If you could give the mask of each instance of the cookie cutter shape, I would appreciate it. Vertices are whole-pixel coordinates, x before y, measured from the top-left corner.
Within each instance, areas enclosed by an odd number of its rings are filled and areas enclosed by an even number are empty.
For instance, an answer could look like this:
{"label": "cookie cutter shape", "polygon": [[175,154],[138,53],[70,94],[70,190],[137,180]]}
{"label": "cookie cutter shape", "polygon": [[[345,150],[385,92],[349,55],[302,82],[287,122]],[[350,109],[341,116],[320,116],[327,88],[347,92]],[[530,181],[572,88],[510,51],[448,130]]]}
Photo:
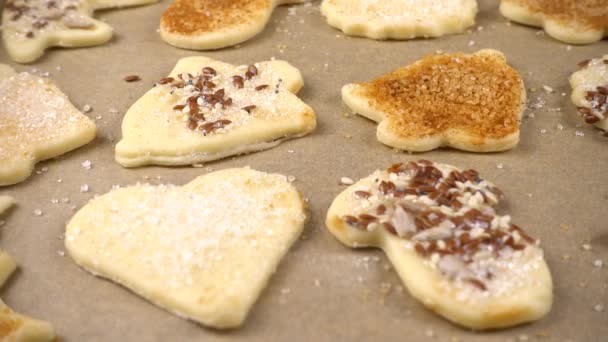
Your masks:
{"label": "cookie cutter shape", "polygon": [[235,45],[250,39],[262,31],[269,20],[272,13],[278,5],[301,3],[305,0],[211,0],[205,1],[175,0],[166,10],[161,17],[160,28],[161,38],[169,44],[181,48],[197,50],[212,50]]}
{"label": "cookie cutter shape", "polygon": [[460,33],[474,24],[478,9],[477,0],[361,0],[357,1],[343,0],[324,0],[321,6],[321,13],[326,17],[328,24],[352,36],[360,36],[375,39],[407,39],[437,37],[450,34]]}
{"label": "cookie cutter shape", "polygon": [[305,221],[304,204],[297,190],[281,175],[264,173],[245,168],[218,171],[201,176],[181,187],[169,186],[137,185],[115,190],[91,201],[76,214],[67,225],[65,242],[67,251],[78,264],[92,273],[115,281],[159,306],[180,316],[217,328],[231,328],[240,326],[282,258],[301,233]]}
{"label": "cookie cutter shape", "polygon": [[116,160],[125,167],[135,167],[149,164],[166,165],[187,165],[220,159],[228,156],[269,149],[288,139],[301,137],[311,132],[317,126],[314,111],[294,94],[304,85],[300,72],[287,62],[277,60],[248,65],[236,66],[204,57],[190,57],[181,59],[168,77],[162,79],[127,111],[122,124],[123,137],[116,147]]}
{"label": "cookie cutter shape", "polygon": [[326,225],[335,237],[349,247],[377,247],[383,249],[412,296],[434,312],[459,325],[477,330],[502,328],[537,320],[549,312],[552,302],[552,279],[538,242],[512,223],[510,217],[496,214],[495,208],[503,196],[493,184],[483,179],[473,170],[461,171],[452,166],[421,160],[394,165],[386,170],[379,170],[351,186],[336,197],[328,211]]}
{"label": "cookie cutter shape", "polygon": [[578,111],[587,123],[592,124],[601,129],[608,130],[608,54],[602,57],[585,61],[580,64],[581,69],[571,75],[569,79],[572,89],[571,100],[577,106]]}
{"label": "cookie cutter shape", "polygon": [[608,35],[608,2],[604,0],[501,0],[500,7],[501,14],[510,20],[523,24],[543,28],[547,34],[556,39],[569,44],[590,44],[601,40]]}
{"label": "cookie cutter shape", "polygon": [[84,145],[94,139],[96,132],[96,127],[92,120],[87,117],[72,105],[67,97],[51,80],[26,73],[15,73],[8,65],[0,64],[0,186],[14,184],[25,180],[31,173],[36,162],[58,156]]}
{"label": "cookie cutter shape", "polygon": [[2,37],[9,56],[18,63],[30,63],[41,57],[46,49],[50,47],[82,47],[100,45],[112,39],[113,30],[109,25],[92,17],[94,11],[113,8],[142,5],[156,2],[159,0],[6,0],[2,18]]}
{"label": "cookie cutter shape", "polygon": [[376,136],[381,143],[400,149],[418,152],[428,151],[443,146],[474,152],[491,152],[509,150],[519,143],[520,121],[525,107],[526,93],[522,77],[507,64],[505,56],[500,51],[485,49],[471,55],[460,53],[428,56],[410,65],[387,74],[369,82],[349,84],[342,88],[342,98],[345,104],[357,113],[379,123]]}

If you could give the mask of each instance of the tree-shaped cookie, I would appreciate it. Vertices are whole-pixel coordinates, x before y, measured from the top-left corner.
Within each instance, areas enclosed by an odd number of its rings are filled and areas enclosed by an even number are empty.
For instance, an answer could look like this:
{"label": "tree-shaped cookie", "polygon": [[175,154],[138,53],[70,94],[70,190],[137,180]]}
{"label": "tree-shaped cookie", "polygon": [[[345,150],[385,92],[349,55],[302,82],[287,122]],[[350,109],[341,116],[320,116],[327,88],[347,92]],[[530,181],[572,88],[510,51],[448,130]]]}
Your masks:
{"label": "tree-shaped cookie", "polygon": [[571,44],[590,44],[601,40],[608,35],[608,2],[604,0],[501,0],[500,11],[505,17],[516,22],[531,26],[542,27],[552,38]]}
{"label": "tree-shaped cookie", "polygon": [[159,0],[6,0],[2,18],[2,37],[9,56],[17,62],[22,63],[32,62],[41,57],[47,48],[56,46],[61,47],[79,47],[99,45],[109,41],[112,36],[112,28],[107,24],[92,17],[94,11],[112,8],[141,5],[157,2]]}
{"label": "tree-shaped cookie", "polygon": [[160,26],[160,33],[163,40],[175,47],[198,50],[206,50],[217,49],[241,43],[260,33],[266,25],[275,7],[285,4],[300,3],[304,0],[209,0],[205,1],[175,0],[162,15]]}
{"label": "tree-shaped cookie", "polygon": [[526,94],[522,78],[507,62],[503,54],[495,50],[482,50],[472,55],[460,53],[428,56],[408,66],[389,73],[370,82],[348,84],[342,88],[342,100],[355,112],[379,123],[376,136],[380,142],[396,148],[411,151],[426,151],[445,146],[476,152],[488,152],[508,150],[516,146],[519,141],[520,120],[525,108]]}
{"label": "tree-shaped cookie", "polygon": [[271,148],[288,139],[300,137],[309,133],[316,127],[316,118],[311,108],[294,95],[304,84],[299,71],[285,61],[271,61],[239,66],[229,64],[203,57],[182,58],[168,77],[162,79],[129,109],[124,118],[122,126],[123,137],[116,147],[116,160],[125,167],[134,167],[148,164],[171,165],[185,165],[215,160],[229,156]]}
{"label": "tree-shaped cookie", "polygon": [[474,24],[478,8],[476,0],[362,0],[355,1],[346,0],[324,0],[321,6],[321,11],[330,25],[342,31],[347,35],[368,37],[374,39],[412,39],[418,37],[437,37],[449,34],[460,33]]}
{"label": "tree-shaped cookie", "polygon": [[71,104],[68,98],[55,86],[51,80],[26,73],[15,73],[8,65],[0,64],[0,186],[13,184],[25,180],[31,173],[36,162],[58,156],[88,143],[95,137],[96,128],[94,123]]}
{"label": "tree-shaped cookie", "polygon": [[215,328],[232,328],[241,324],[282,258],[301,233],[305,221],[304,204],[298,192],[282,175],[265,173],[245,168],[218,171],[204,175],[181,187],[140,185],[119,189],[94,199],[80,210],[69,223],[66,230],[66,248],[75,261],[87,270],[123,285],[157,305],[179,315]]}
{"label": "tree-shaped cookie", "polygon": [[604,55],[602,58],[598,58],[585,61],[580,64],[581,69],[571,75],[570,82],[572,89],[571,100],[578,107],[578,111],[583,117],[586,122],[604,130],[608,130],[608,55]]}
{"label": "tree-shaped cookie", "polygon": [[351,186],[336,197],[327,214],[326,224],[333,235],[349,247],[377,247],[383,249],[412,296],[431,310],[457,324],[477,330],[501,328],[540,319],[550,310],[552,302],[552,279],[537,240],[529,236],[524,230],[512,223],[510,216],[497,215],[495,208],[504,195],[491,183],[481,178],[475,170],[462,171],[452,166],[421,160],[394,165],[386,170],[379,170]]}
{"label": "tree-shaped cookie", "polygon": [[[55,340],[55,332],[53,327],[50,323],[33,319],[29,317],[16,313],[12,310],[0,299],[0,340],[8,342],[50,342]],[[0,287],[4,284],[15,270],[17,266],[14,260],[9,254],[4,251],[0,250]],[[0,216],[12,203],[12,199],[5,196],[0,196]]]}

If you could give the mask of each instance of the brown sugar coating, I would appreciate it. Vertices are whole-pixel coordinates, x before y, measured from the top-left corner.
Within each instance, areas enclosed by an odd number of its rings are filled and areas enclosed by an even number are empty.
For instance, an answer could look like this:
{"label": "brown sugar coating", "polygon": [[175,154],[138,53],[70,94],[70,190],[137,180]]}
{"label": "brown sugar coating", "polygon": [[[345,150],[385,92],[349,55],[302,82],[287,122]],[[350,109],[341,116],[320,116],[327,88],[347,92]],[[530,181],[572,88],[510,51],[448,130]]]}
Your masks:
{"label": "brown sugar coating", "polygon": [[264,15],[264,10],[270,8],[270,0],[207,0],[203,1],[183,0],[175,0],[162,15],[161,24],[167,31],[185,34],[219,31],[231,26],[238,26],[261,19],[259,17]]}
{"label": "brown sugar coating", "polygon": [[362,84],[364,95],[371,99],[370,105],[386,114],[391,130],[404,137],[419,137],[439,134],[450,129],[456,129],[481,139],[488,138],[501,138],[518,131],[523,95],[522,79],[519,74],[498,56],[486,54],[480,55],[466,55],[462,53],[455,54],[431,55],[414,64],[385,75],[369,83]]}
{"label": "brown sugar coating", "polygon": [[539,12],[557,20],[570,22],[574,21],[582,25],[598,29],[608,29],[608,0],[509,0],[510,2],[522,5],[534,12]]}

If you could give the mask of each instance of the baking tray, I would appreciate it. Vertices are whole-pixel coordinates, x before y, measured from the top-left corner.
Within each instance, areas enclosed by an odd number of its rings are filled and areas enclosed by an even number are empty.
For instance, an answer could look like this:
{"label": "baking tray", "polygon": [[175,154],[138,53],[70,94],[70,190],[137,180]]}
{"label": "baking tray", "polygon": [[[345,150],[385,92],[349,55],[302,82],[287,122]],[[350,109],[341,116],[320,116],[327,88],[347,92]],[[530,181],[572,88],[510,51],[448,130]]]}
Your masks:
{"label": "baking tray", "polygon": [[[33,65],[16,65],[0,50],[0,60],[19,69],[48,73],[79,109],[89,103],[100,132],[91,144],[48,162],[39,163],[33,176],[19,185],[0,188],[0,193],[15,196],[19,205],[5,216],[0,245],[14,256],[21,268],[2,291],[2,298],[18,311],[53,322],[62,341],[217,341],[244,339],[251,341],[424,341],[570,341],[606,341],[608,337],[608,311],[593,310],[598,303],[608,307],[608,267],[593,267],[594,260],[608,261],[608,230],[604,216],[608,206],[608,139],[579,118],[569,98],[568,76],[577,69],[578,61],[608,53],[608,41],[580,47],[560,43],[532,28],[509,23],[498,13],[498,1],[481,1],[476,25],[468,34],[408,41],[379,41],[346,37],[326,24],[319,11],[320,2],[278,8],[263,33],[237,47],[209,52],[180,50],[163,43],[157,32],[159,18],[169,1],[149,6],[100,12],[97,16],[115,28],[115,36],[108,44],[92,48],[54,49]],[[295,186],[310,200],[310,219],[301,238],[289,252],[241,328],[221,333],[167,313],[122,287],[84,272],[64,252],[62,235],[68,219],[94,195],[108,192],[114,184],[127,185],[139,182],[182,184],[208,171],[248,165],[256,169],[296,176]],[[553,276],[555,297],[552,312],[539,322],[494,332],[476,333],[457,327],[427,310],[408,295],[380,250],[350,250],[337,241],[324,227],[325,213],[333,198],[345,188],[338,183],[342,176],[358,179],[390,164],[423,158],[479,170],[483,176],[499,185],[508,197],[500,210],[541,240]],[[158,80],[169,72],[180,57],[203,55],[231,63],[244,64],[275,58],[288,60],[302,71],[306,84],[299,96],[316,110],[319,128],[310,136],[287,142],[270,150],[209,163],[201,167],[151,167],[124,169],[113,160],[113,149],[120,136],[120,124],[125,111]],[[543,108],[527,110],[522,125],[520,145],[508,153],[476,154],[444,149],[422,154],[398,153],[375,139],[376,124],[348,112],[340,100],[340,87],[348,82],[368,80],[439,50],[473,52],[483,48],[500,49],[525,79],[531,104]],[[127,84],[122,77],[132,74],[140,75],[143,81]],[[80,165],[88,159],[94,166],[89,171]],[[80,193],[82,184],[89,184],[91,192]],[[555,89],[551,95],[542,90],[543,84]],[[581,248],[584,243],[592,244],[590,252]],[[42,210],[43,216],[33,215],[36,209]]]}

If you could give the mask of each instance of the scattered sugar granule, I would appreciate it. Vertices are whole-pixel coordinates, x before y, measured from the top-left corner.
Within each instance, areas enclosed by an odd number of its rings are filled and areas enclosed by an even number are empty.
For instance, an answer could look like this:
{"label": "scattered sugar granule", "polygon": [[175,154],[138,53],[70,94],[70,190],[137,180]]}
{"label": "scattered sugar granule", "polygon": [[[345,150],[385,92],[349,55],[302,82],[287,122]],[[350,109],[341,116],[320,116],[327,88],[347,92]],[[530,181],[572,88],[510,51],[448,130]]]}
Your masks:
{"label": "scattered sugar granule", "polygon": [[81,166],[87,170],[88,170],[92,169],[93,165],[91,161],[89,160],[85,160],[85,161],[81,163]]}
{"label": "scattered sugar granule", "polygon": [[429,329],[428,328],[425,332],[425,335],[430,338],[431,338],[435,336],[435,332],[433,330]]}
{"label": "scattered sugar granule", "polygon": [[320,287],[321,283],[319,279],[315,279],[314,282],[315,287]]}
{"label": "scattered sugar granule", "polygon": [[561,131],[562,129],[563,131],[564,127],[562,124],[558,124],[557,123],[556,128]]}
{"label": "scattered sugar granule", "polygon": [[577,130],[575,133],[576,136],[580,136],[581,137],[585,135],[583,131]]}
{"label": "scattered sugar granule", "polygon": [[354,180],[348,177],[341,177],[340,182],[341,185],[350,185],[354,184]]}
{"label": "scattered sugar granule", "polygon": [[529,339],[529,337],[527,335],[523,334],[518,337],[519,341],[528,341]]}
{"label": "scattered sugar granule", "polygon": [[282,295],[289,294],[291,292],[290,288],[282,288],[280,291]]}
{"label": "scattered sugar granule", "polygon": [[586,243],[582,245],[582,249],[586,251],[590,251],[592,248],[592,246],[590,244]]}
{"label": "scattered sugar granule", "polygon": [[468,46],[474,46],[475,45],[475,41],[474,40],[470,40],[468,43]]}
{"label": "scattered sugar granule", "polygon": [[65,251],[61,250],[59,250],[58,249],[57,254],[62,257],[65,256]]}
{"label": "scattered sugar granule", "polygon": [[547,85],[543,85],[543,90],[547,93],[553,93],[554,91],[555,90],[551,87]]}
{"label": "scattered sugar granule", "polygon": [[92,108],[89,104],[85,104],[82,109],[82,110],[84,113],[88,113],[92,111]]}
{"label": "scattered sugar granule", "polygon": [[292,175],[290,175],[287,177],[287,181],[290,182],[290,183],[295,181],[296,179],[296,177]]}
{"label": "scattered sugar granule", "polygon": [[42,210],[38,209],[35,209],[33,212],[35,216],[42,216],[43,214]]}
{"label": "scattered sugar granule", "polygon": [[58,183],[62,183],[64,181],[60,178],[56,180],[57,182]]}
{"label": "scattered sugar granule", "polygon": [[80,186],[80,192],[83,193],[89,192],[89,186],[88,184],[84,184]]}
{"label": "scattered sugar granule", "polygon": [[290,153],[291,154],[295,152],[295,151],[290,149],[286,151],[288,152],[286,153]]}
{"label": "scattered sugar granule", "polygon": [[599,312],[603,312],[604,310],[605,309],[603,304],[598,304],[594,306],[594,311]]}
{"label": "scattered sugar granule", "polygon": [[597,268],[600,268],[604,266],[604,262],[600,259],[597,259],[593,261],[593,266]]}
{"label": "scattered sugar granule", "polygon": [[540,129],[540,133],[542,134],[546,134],[547,130],[545,129]]}
{"label": "scattered sugar granule", "polygon": [[496,166],[497,169],[503,169],[504,167],[503,163],[498,163]]}

